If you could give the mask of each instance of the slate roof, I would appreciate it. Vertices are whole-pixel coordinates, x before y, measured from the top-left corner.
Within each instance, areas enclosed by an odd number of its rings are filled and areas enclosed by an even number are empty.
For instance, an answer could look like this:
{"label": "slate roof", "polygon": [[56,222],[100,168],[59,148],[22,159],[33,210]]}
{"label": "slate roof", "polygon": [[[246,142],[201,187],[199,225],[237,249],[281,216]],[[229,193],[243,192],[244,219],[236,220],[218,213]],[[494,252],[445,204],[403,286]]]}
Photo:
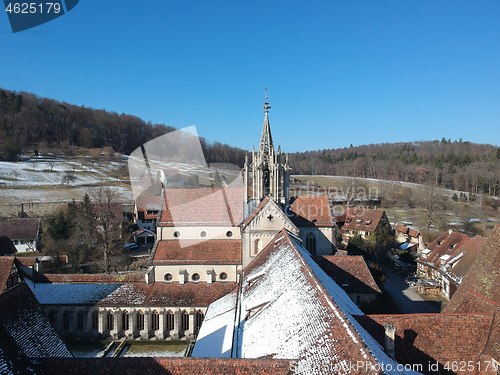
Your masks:
{"label": "slate roof", "polygon": [[26,283],[22,282],[6,291],[0,295],[0,326],[14,341],[20,351],[29,357],[46,357],[50,356],[61,357],[72,357],[72,355],[54,329],[48,319],[43,313],[39,303]]}
{"label": "slate roof", "polygon": [[165,201],[158,226],[191,226],[195,225],[228,226],[238,226],[243,220],[243,188],[209,188],[205,189],[165,189]]}
{"label": "slate roof", "polygon": [[308,226],[332,226],[332,218],[330,210],[330,207],[327,196],[299,196],[291,199],[291,209],[292,215],[290,215],[291,220],[299,227]]}
{"label": "slate roof", "polygon": [[237,284],[233,282],[208,284],[203,282],[196,284],[190,282],[182,286],[177,283],[162,283],[142,284],[138,283],[124,284],[101,300],[96,304],[100,306],[163,306],[168,307],[181,306],[195,306],[202,307],[207,306],[214,301],[229,293]]}
{"label": "slate roof", "polygon": [[154,214],[147,214],[147,211],[156,211],[161,212],[163,204],[164,199],[159,196],[152,197],[138,197],[135,201],[135,206],[136,212],[140,220],[156,220],[158,216],[158,213]]}
{"label": "slate roof", "polygon": [[362,256],[317,256],[312,258],[321,267],[323,271],[348,293],[381,293],[381,292],[372,276],[366,263]]}
{"label": "slate roof", "polygon": [[461,282],[463,277],[476,258],[487,239],[481,236],[476,236],[472,239],[464,234],[452,231],[447,231],[426,248],[431,251],[420,255],[418,262],[432,267],[438,269],[458,286]]}
{"label": "slate roof", "polygon": [[[358,361],[374,364],[382,362],[396,365],[354,319],[351,314],[362,314],[344,291],[330,278],[319,267],[300,244],[300,240],[283,230],[270,243],[250,264],[244,272],[240,291],[237,296],[237,311],[233,314],[229,312],[225,324],[220,321],[212,326],[214,338],[219,348],[227,350],[224,344],[220,342],[223,331],[236,326],[232,350],[233,356],[248,358],[259,358],[268,356],[274,358],[296,359],[295,374],[349,373],[348,364]],[[215,308],[209,307],[205,321],[212,322],[221,314],[231,308],[231,303],[223,302],[227,297],[215,303]],[[205,331],[205,340],[210,340],[210,333]],[[372,371],[361,370],[357,373],[371,373]],[[204,329],[202,324],[200,335]]]}
{"label": "slate roof", "polygon": [[385,211],[376,209],[372,209],[360,207],[350,208],[343,213],[343,214],[336,218],[337,223],[341,225],[342,229],[349,230],[353,230],[367,232],[371,232],[375,230],[379,224],[381,220],[385,217]]}
{"label": "slate roof", "polygon": [[40,370],[46,374],[61,375],[74,374],[137,375],[153,374],[176,375],[210,374],[231,375],[239,374],[244,375],[286,375],[291,373],[291,361],[287,360],[259,359],[226,359],[214,358],[210,359],[200,358],[132,358],[121,357],[117,358],[82,358],[62,359],[46,358],[38,360]]}
{"label": "slate roof", "polygon": [[137,282],[144,283],[145,277],[143,273],[111,274],[43,274],[37,273],[35,282],[39,283],[78,284],[100,283],[107,284],[132,283]]}
{"label": "slate roof", "polygon": [[[479,366],[477,362],[490,360],[481,354],[487,345],[489,335],[493,322],[493,314],[410,314],[406,315],[385,315],[355,316],[358,321],[380,344],[384,346],[385,336],[384,323],[392,323],[396,326],[395,351],[395,359],[402,364],[422,364],[422,372],[426,374],[451,374],[443,368],[447,363],[474,363],[473,370],[467,368],[463,371],[455,371],[459,374],[488,373],[484,371],[478,372]],[[439,371],[430,371],[429,364],[435,363],[439,361]],[[482,362],[483,370],[487,367],[488,362]]]}
{"label": "slate roof", "polygon": [[201,242],[193,241],[164,240],[158,242],[154,255],[153,264],[241,264],[241,240],[209,240]]}
{"label": "slate roof", "polygon": [[41,219],[37,218],[23,218],[19,219],[0,219],[0,236],[6,236],[12,240],[33,240],[37,238],[39,234]]}

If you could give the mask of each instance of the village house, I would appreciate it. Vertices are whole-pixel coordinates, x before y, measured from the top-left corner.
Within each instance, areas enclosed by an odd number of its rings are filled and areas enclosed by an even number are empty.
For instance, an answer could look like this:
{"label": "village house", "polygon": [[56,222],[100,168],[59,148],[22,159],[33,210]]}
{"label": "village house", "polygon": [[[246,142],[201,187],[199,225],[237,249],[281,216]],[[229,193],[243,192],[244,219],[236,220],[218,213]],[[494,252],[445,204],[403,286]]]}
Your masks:
{"label": "village house", "polygon": [[163,204],[163,200],[161,196],[155,196],[151,197],[137,197],[134,204],[134,221],[137,225],[139,229],[134,234],[134,239],[137,244],[150,243],[154,243],[156,239],[156,225],[158,217],[162,209]]}
{"label": "village house", "polygon": [[368,304],[373,301],[382,293],[375,281],[363,257],[361,256],[326,256],[312,257],[326,274],[334,280],[347,294],[355,304],[359,307],[363,304]]}
{"label": "village house", "polygon": [[19,218],[17,219],[0,219],[0,237],[6,237],[10,239],[16,248],[16,252],[38,251],[41,234],[41,218]]}
{"label": "village house", "polygon": [[439,283],[441,294],[448,299],[451,298],[459,286],[465,274],[478,255],[481,249],[484,245],[487,239],[479,235],[471,238],[464,234],[448,230],[423,250],[417,260],[417,274],[421,277],[428,279],[435,280]]}
{"label": "village house", "polygon": [[395,239],[399,244],[400,249],[408,251],[412,253],[420,254],[421,251],[425,249],[425,247],[421,233],[417,230],[411,228],[401,224],[397,224],[395,227]]}
{"label": "village house", "polygon": [[357,235],[361,236],[364,240],[371,238],[377,231],[382,230],[389,232],[392,231],[389,221],[384,210],[380,210],[376,208],[362,207],[350,207],[343,213],[334,217],[338,228],[341,229],[342,237],[342,243],[347,244],[349,239]]}

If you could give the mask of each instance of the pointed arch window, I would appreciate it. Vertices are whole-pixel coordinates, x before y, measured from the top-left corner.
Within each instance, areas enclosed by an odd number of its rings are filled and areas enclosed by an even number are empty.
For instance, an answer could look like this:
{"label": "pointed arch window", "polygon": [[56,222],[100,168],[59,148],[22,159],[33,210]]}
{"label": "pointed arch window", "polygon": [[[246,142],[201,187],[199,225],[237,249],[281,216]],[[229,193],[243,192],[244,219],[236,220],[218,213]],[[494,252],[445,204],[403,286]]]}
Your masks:
{"label": "pointed arch window", "polygon": [[166,330],[170,331],[174,329],[174,314],[169,310],[166,314]]}
{"label": "pointed arch window", "polygon": [[121,314],[122,321],[122,325],[121,325],[123,330],[128,330],[129,328],[129,315],[127,311],[126,311]]}
{"label": "pointed arch window", "polygon": [[204,313],[200,310],[198,310],[195,315],[195,330],[198,332],[202,324],[204,317]]}
{"label": "pointed arch window", "polygon": [[312,255],[316,255],[316,237],[314,233],[309,233],[306,237],[306,248],[308,252]]}
{"label": "pointed arch window", "polygon": [[181,313],[181,330],[185,330],[183,331],[189,330],[189,313],[184,310]]}
{"label": "pointed arch window", "polygon": [[156,330],[155,331],[159,329],[160,314],[155,310],[155,312],[154,310],[151,317],[152,329],[152,330]]}
{"label": "pointed arch window", "polygon": [[139,311],[136,316],[136,326],[138,330],[143,330],[144,328],[144,313],[141,311]]}

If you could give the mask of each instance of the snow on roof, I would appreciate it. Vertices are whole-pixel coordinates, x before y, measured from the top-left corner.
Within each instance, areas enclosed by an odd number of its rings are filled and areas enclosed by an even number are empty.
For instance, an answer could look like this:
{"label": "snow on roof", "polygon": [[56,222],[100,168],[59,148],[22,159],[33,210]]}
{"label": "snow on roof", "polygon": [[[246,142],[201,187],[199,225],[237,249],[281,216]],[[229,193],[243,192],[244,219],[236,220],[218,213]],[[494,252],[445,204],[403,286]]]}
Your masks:
{"label": "snow on roof", "polygon": [[[349,373],[349,363],[361,362],[374,364],[391,364],[396,374],[397,364],[387,356],[382,348],[355,320],[351,314],[361,315],[362,313],[343,290],[314,262],[305,249],[283,230],[279,235],[286,234],[280,242],[272,241],[246,269],[242,282],[238,308],[233,354],[242,358],[256,358],[268,356],[275,358],[297,360],[296,374],[323,374],[327,368],[333,373]],[[261,275],[256,281],[255,274]]]}
{"label": "snow on roof", "polygon": [[420,252],[423,254],[428,254],[433,250],[431,250],[427,248],[423,250]]}
{"label": "snow on roof", "polygon": [[229,358],[231,357],[236,302],[237,290],[210,304],[201,328],[198,334],[196,343],[192,353],[192,357],[206,357]]}
{"label": "snow on roof", "polygon": [[39,302],[44,305],[94,305],[119,288],[122,284],[49,284],[39,283],[35,284],[29,281],[28,283]]}

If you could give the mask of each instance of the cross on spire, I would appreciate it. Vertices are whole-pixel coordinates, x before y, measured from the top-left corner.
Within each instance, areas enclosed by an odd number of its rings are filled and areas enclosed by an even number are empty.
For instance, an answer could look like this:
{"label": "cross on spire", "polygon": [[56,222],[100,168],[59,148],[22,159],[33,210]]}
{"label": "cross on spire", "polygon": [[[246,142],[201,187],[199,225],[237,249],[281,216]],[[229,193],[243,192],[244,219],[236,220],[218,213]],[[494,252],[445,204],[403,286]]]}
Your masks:
{"label": "cross on spire", "polygon": [[265,112],[268,113],[268,112],[271,107],[270,105],[269,107],[268,96],[268,90],[266,86],[265,89],[266,90],[265,97],[265,103],[264,103],[265,105],[261,108],[265,109]]}

